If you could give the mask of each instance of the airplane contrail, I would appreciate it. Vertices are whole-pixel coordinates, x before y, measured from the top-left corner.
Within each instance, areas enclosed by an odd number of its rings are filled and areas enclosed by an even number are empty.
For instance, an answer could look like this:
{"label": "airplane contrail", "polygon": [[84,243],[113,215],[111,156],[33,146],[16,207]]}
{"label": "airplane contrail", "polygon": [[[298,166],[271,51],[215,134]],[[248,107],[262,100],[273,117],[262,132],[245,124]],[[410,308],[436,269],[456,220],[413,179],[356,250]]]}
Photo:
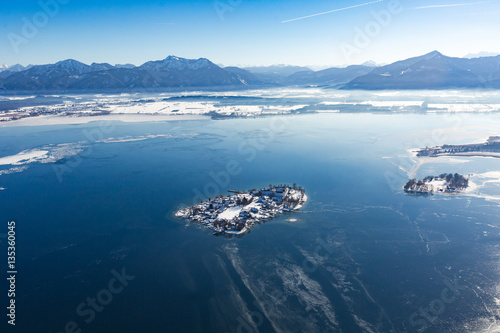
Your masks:
{"label": "airplane contrail", "polygon": [[485,3],[495,2],[493,1],[480,1],[482,2],[466,3],[449,4],[437,5],[432,5],[419,7],[415,7],[415,9],[419,9],[438,8],[453,7],[462,6],[475,5]]}
{"label": "airplane contrail", "polygon": [[314,14],[302,17],[292,19],[283,21],[280,23],[285,23],[299,20],[308,18],[322,15],[331,13],[345,10],[354,8],[368,5],[384,1],[385,0],[378,0],[370,2],[342,8],[333,10],[325,12]]}

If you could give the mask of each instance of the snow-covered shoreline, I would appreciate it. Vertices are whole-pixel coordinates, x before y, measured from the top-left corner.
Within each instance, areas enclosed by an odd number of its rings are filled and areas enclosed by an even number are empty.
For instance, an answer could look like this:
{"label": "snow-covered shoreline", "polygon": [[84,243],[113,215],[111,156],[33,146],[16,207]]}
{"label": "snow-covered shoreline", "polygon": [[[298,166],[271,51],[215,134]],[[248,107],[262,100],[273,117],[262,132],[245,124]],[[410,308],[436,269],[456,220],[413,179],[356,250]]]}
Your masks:
{"label": "snow-covered shoreline", "polygon": [[304,193],[302,197],[301,203],[300,203],[292,210],[298,210],[303,207],[303,205],[307,202],[308,198],[306,194]]}
{"label": "snow-covered shoreline", "polygon": [[203,115],[156,115],[134,114],[115,114],[113,115],[85,116],[80,117],[60,116],[45,116],[29,117],[11,121],[0,123],[0,127],[38,126],[57,125],[65,125],[84,124],[92,122],[103,121],[141,122],[168,121],[201,120],[207,120],[211,118]]}

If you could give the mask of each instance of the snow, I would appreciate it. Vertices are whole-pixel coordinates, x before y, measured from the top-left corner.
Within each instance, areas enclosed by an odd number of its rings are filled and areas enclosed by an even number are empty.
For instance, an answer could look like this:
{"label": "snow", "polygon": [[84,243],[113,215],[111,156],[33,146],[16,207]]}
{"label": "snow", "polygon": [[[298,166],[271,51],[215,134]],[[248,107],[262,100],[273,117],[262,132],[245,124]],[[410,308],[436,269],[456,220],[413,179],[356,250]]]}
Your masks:
{"label": "snow", "polygon": [[500,111],[500,104],[480,104],[462,103],[458,104],[457,102],[453,104],[428,104],[428,107],[450,112],[485,112]]}
{"label": "snow", "polygon": [[211,62],[207,59],[203,58],[197,59],[186,59],[173,56],[169,56],[163,60],[155,61],[150,61],[141,66],[146,68],[158,70],[168,69],[183,70],[195,70],[206,67],[210,66]]}
{"label": "snow", "polygon": [[[304,203],[305,205],[305,203],[308,199],[307,194],[306,196],[305,192],[302,198],[302,200]],[[293,209],[296,210],[300,210],[298,209],[302,208],[303,204],[299,204]]]}
{"label": "snow", "polygon": [[484,178],[489,178],[493,179],[490,181],[495,182],[500,182],[500,171],[490,171],[478,175],[479,177]]}
{"label": "snow", "polygon": [[[44,145],[38,148],[22,151],[17,154],[0,158],[0,165],[8,165],[15,166],[8,169],[0,170],[0,175],[5,175],[15,173],[22,172],[29,168],[27,164],[36,163],[54,163],[63,159],[77,155],[84,151],[84,150],[91,142],[85,141],[76,142]],[[116,143],[138,141],[160,138],[170,138],[179,137],[169,134],[151,134],[141,136],[111,137],[92,142],[106,144],[111,143]],[[192,136],[196,136],[196,133],[186,133],[179,135],[183,137]]]}
{"label": "snow", "polygon": [[449,183],[445,181],[447,180],[438,180],[434,179],[431,181],[425,183],[430,187],[428,188],[434,192],[439,192],[444,191],[444,190],[448,184]]}
{"label": "snow", "polygon": [[481,173],[472,175],[469,181],[469,187],[463,193],[471,197],[480,198],[485,200],[490,201],[496,202],[500,204],[500,196],[498,195],[497,186],[495,186],[492,188],[488,188],[488,184],[494,183],[493,185],[500,183],[500,171],[488,171],[490,172]]}
{"label": "snow", "polygon": [[230,234],[235,234],[237,235],[242,234],[248,231],[248,230],[245,226],[241,231],[227,230],[225,230],[225,233]]}
{"label": "snow", "polygon": [[32,149],[34,150],[26,150],[14,155],[0,158],[0,165],[19,165],[26,164],[38,161],[44,157],[46,157],[49,152],[50,151],[44,150]]}
{"label": "snow", "polygon": [[263,107],[267,110],[287,111],[295,111],[303,108],[309,106],[308,104],[298,104],[300,105],[289,106],[285,106],[281,105],[277,106],[269,106]]}
{"label": "snow", "polygon": [[167,102],[132,103],[128,103],[109,105],[106,107],[111,113],[120,114],[172,114],[200,114],[219,110],[213,103],[207,102],[173,102],[169,101]]}
{"label": "snow", "polygon": [[[429,102],[427,112],[492,112],[500,109],[500,105],[497,101],[500,96],[500,92],[494,91],[483,92],[462,90],[403,92],[405,91],[359,92],[342,92],[319,88],[288,88],[256,89],[252,90],[215,92],[203,91],[169,92],[153,94],[130,93],[116,94],[97,94],[88,96],[72,95],[47,95],[45,96],[64,99],[55,105],[20,107],[2,115],[0,127],[17,124],[24,126],[35,125],[84,123],[95,120],[117,119],[115,117],[144,115],[152,116],[147,119],[118,119],[125,121],[186,120],[179,117],[208,115],[211,111],[224,115],[235,114],[241,117],[250,117],[267,114],[291,113],[304,107],[319,104],[325,106],[345,105],[362,106],[370,105],[376,108],[391,108],[394,112],[402,111],[406,108],[417,109],[425,105],[424,100]],[[198,60],[188,64],[183,60],[171,57],[167,62],[180,63],[187,66],[204,64],[205,60]],[[0,100],[15,100],[35,97],[1,96]],[[260,98],[262,101],[249,100],[247,105],[239,96]],[[60,117],[31,117],[32,114],[56,114]],[[197,100],[189,100],[190,96],[196,96]],[[160,60],[156,65],[163,65]],[[205,96],[207,100],[198,99]],[[70,61],[63,65],[71,65]],[[109,111],[109,115],[101,115]],[[268,104],[265,99],[271,100]],[[211,97],[217,97],[216,101]]]}
{"label": "snow", "polygon": [[[83,145],[79,142],[74,142],[76,143],[52,144],[46,145],[42,147],[29,150],[25,150],[17,154],[0,158],[0,165],[14,165],[16,166],[25,165],[38,162],[39,163],[53,163],[67,157],[73,156],[83,151]],[[8,170],[1,170],[3,174],[13,173],[14,172],[21,172],[15,169],[12,173]]]}
{"label": "snow", "polygon": [[297,110],[307,106],[306,104],[287,106],[280,105],[276,106],[254,105],[223,105],[213,102],[196,102],[162,101],[156,101],[154,102],[126,102],[114,104],[108,104],[105,108],[113,114],[142,114],[175,115],[194,115],[207,114],[211,112],[215,112],[228,115],[233,113],[241,115],[248,114],[259,114],[264,111],[279,112],[288,112]]}
{"label": "snow", "polygon": [[242,210],[243,207],[241,206],[235,206],[227,209],[218,215],[218,218],[225,219],[229,221],[238,216]]}
{"label": "snow", "polygon": [[37,96],[33,95],[31,96],[23,96],[19,97],[15,96],[4,96],[0,97],[0,100],[7,100],[14,101],[21,100],[32,99],[36,97]]}
{"label": "snow", "polygon": [[28,166],[22,166],[20,167],[13,167],[9,169],[0,170],[0,175],[4,175],[11,174],[15,173],[22,172],[29,168]]}
{"label": "snow", "polygon": [[159,134],[157,135],[149,135],[134,137],[130,136],[113,138],[109,138],[101,140],[95,142],[104,143],[114,143],[127,142],[142,141],[150,139],[159,138],[173,138],[174,136],[170,134]]}
{"label": "snow", "polygon": [[254,208],[261,209],[262,205],[262,204],[255,202],[253,202],[244,207],[244,210],[251,210],[249,209]]}
{"label": "snow", "polygon": [[111,121],[134,122],[174,121],[187,120],[196,120],[209,119],[209,117],[201,115],[155,115],[133,114],[114,114],[116,115],[93,116],[76,117],[58,116],[43,116],[31,117],[18,120],[0,123],[0,127],[34,126],[58,125],[77,124],[83,124],[98,121]]}
{"label": "snow", "polygon": [[319,104],[326,105],[339,105],[346,104],[346,102],[336,101],[324,101],[326,102],[322,102]]}
{"label": "snow", "polygon": [[360,104],[371,105],[375,107],[394,107],[398,106],[400,107],[417,106],[421,106],[423,103],[423,101],[365,101],[367,102],[358,103]]}

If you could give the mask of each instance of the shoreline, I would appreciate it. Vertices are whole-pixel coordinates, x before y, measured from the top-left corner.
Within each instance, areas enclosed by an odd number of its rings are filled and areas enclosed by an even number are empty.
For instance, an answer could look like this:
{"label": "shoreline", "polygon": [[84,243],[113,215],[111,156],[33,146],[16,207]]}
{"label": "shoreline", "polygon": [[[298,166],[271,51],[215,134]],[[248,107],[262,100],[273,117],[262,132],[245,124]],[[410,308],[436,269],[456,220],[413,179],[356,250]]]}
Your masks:
{"label": "shoreline", "polygon": [[[454,156],[461,157],[485,157],[500,158],[500,153],[490,152],[465,152],[461,153],[452,153],[454,154],[446,153],[439,153],[432,156],[424,156],[429,158],[440,157],[456,157]],[[423,158],[420,156],[418,156],[418,158]]]}
{"label": "shoreline", "polygon": [[304,193],[302,197],[302,202],[304,203],[299,203],[292,211],[298,210],[303,207],[303,205],[307,202],[308,198],[306,194]]}
{"label": "shoreline", "polygon": [[36,126],[67,125],[87,124],[88,123],[100,121],[119,121],[128,123],[141,122],[166,121],[202,120],[207,120],[212,119],[208,116],[200,115],[152,115],[130,114],[117,114],[115,115],[83,116],[79,117],[57,116],[46,116],[28,117],[17,120],[14,120],[0,123],[0,127],[13,127]]}

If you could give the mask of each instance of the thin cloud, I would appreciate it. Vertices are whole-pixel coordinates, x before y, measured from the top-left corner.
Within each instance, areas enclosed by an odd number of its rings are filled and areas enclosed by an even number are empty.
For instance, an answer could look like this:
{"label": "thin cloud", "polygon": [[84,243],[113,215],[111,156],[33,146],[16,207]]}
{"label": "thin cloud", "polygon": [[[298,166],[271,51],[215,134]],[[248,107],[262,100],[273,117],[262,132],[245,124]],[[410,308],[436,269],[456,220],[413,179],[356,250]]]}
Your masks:
{"label": "thin cloud", "polygon": [[415,9],[421,9],[438,8],[453,7],[464,6],[475,5],[479,4],[495,2],[496,1],[480,1],[482,2],[466,3],[449,4],[437,5],[432,5],[419,7],[415,7]]}
{"label": "thin cloud", "polygon": [[370,2],[342,8],[333,10],[325,12],[314,14],[302,17],[292,19],[283,21],[280,23],[285,23],[295,21],[309,18],[313,17],[341,11],[350,9],[354,8],[368,5],[384,1],[385,0],[378,0]]}

